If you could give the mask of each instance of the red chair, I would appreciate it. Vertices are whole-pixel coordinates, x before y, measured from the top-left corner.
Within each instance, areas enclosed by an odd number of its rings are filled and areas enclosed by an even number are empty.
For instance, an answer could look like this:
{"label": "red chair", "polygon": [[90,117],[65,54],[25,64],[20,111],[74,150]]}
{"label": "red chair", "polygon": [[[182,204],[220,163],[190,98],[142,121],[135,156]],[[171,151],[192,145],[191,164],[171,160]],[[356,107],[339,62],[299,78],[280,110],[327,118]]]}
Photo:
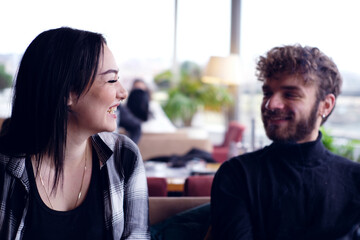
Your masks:
{"label": "red chair", "polygon": [[151,197],[158,197],[167,196],[168,193],[167,188],[167,183],[166,178],[158,177],[147,177],[148,193],[150,198]]}
{"label": "red chair", "polygon": [[213,157],[215,161],[222,163],[228,159],[228,154],[231,141],[236,143],[242,141],[243,135],[244,129],[245,131],[245,126],[235,121],[231,121],[228,128],[223,142],[221,145],[213,147],[212,157]]}
{"label": "red chair", "polygon": [[190,176],[185,180],[184,187],[184,196],[191,196],[195,197],[206,196],[210,196],[211,194],[211,188],[214,176],[215,175],[198,175],[196,176]]}

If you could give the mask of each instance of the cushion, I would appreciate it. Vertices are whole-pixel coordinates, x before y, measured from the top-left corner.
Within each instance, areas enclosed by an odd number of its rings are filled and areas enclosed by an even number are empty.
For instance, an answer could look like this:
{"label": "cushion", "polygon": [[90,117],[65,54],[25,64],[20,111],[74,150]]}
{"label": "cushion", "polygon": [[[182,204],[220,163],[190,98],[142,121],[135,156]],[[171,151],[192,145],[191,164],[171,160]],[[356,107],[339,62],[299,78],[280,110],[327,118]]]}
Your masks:
{"label": "cushion", "polygon": [[175,215],[161,222],[150,227],[151,239],[154,240],[168,240],[166,239],[177,240],[184,239],[189,240],[193,240],[204,239],[205,236],[210,225],[210,203],[207,203],[191,209],[190,209]]}

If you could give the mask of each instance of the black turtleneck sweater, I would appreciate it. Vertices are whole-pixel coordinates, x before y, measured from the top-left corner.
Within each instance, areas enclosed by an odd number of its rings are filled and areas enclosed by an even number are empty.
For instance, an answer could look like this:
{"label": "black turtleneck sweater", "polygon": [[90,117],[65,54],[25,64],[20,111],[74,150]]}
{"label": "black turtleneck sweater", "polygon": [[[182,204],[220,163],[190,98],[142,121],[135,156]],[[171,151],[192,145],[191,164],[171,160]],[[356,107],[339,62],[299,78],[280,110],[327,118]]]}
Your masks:
{"label": "black turtleneck sweater", "polygon": [[231,159],[223,164],[218,171],[214,179],[211,196],[212,230],[215,239],[336,239],[347,234],[354,226],[360,222],[360,164],[335,155],[325,149],[321,141],[321,133],[316,141],[301,144],[291,143],[273,143],[269,146],[255,152],[245,154]]}

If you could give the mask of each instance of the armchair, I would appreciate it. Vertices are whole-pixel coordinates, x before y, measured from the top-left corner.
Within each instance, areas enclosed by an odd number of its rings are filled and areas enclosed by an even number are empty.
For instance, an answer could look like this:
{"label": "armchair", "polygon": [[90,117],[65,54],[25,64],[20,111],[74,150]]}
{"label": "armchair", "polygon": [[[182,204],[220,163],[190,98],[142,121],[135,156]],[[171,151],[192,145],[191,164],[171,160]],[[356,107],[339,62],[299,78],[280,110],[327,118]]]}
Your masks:
{"label": "armchair", "polygon": [[221,163],[227,160],[231,141],[236,143],[242,141],[243,135],[244,129],[245,131],[245,126],[242,124],[235,121],[231,121],[228,128],[223,142],[221,145],[215,146],[213,148],[212,156],[217,162],[221,162]]}

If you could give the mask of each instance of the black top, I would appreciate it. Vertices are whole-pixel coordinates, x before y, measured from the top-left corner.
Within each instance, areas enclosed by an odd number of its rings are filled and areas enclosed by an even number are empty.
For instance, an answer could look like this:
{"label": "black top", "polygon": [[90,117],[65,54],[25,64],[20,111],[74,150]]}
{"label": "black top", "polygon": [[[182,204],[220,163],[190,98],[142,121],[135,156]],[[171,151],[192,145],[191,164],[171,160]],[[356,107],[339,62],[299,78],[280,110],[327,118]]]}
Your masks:
{"label": "black top", "polygon": [[126,105],[125,105],[120,104],[118,108],[118,116],[119,120],[118,125],[119,127],[123,127],[126,131],[130,139],[137,143],[139,142],[141,135],[141,127],[142,121],[138,118],[130,111]]}
{"label": "black top", "polygon": [[46,206],[39,195],[36,185],[33,171],[30,160],[27,159],[26,164],[26,168],[29,175],[30,184],[31,188],[30,193],[29,212],[26,220],[28,223],[24,235],[24,239],[35,239],[39,240],[46,239],[58,240],[68,239],[66,240],[74,239],[78,240],[83,239],[104,239],[104,235],[103,202],[99,175],[100,171],[99,166],[99,161],[96,154],[93,149],[93,163],[91,180],[88,192],[82,204],[70,211],[59,211],[53,210]]}
{"label": "black top", "polygon": [[224,163],[218,171],[214,179],[211,196],[213,233],[216,239],[335,239],[345,235],[360,222],[360,164],[335,155],[325,149],[321,141],[321,133],[316,141],[302,144],[290,143],[274,143],[261,150],[236,157]]}
{"label": "black top", "polygon": [[149,117],[150,112],[149,111],[149,106],[150,96],[148,92],[141,89],[133,89],[130,93],[128,97],[127,104],[128,109],[134,114],[134,116],[143,121],[147,121]]}

